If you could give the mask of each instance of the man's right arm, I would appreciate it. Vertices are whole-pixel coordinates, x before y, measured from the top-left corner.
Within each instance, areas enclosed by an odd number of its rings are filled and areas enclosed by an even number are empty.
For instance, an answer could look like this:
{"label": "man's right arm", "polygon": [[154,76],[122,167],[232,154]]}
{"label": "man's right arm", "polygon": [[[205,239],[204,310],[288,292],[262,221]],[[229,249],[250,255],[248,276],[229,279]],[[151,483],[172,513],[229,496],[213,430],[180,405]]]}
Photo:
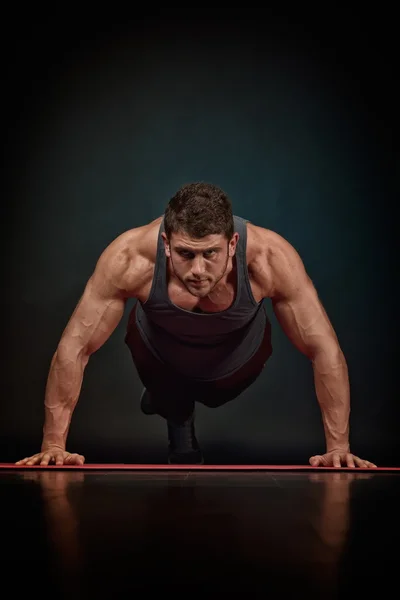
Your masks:
{"label": "man's right arm", "polygon": [[65,451],[68,433],[73,412],[79,398],[85,369],[91,355],[99,349],[111,335],[123,316],[127,295],[124,284],[125,276],[129,266],[129,257],[126,251],[122,250],[115,251],[111,245],[101,256],[92,275],[86,284],[85,289],[61,337],[51,362],[45,393],[45,414],[41,452],[31,457],[24,459],[16,464],[47,464],[53,460],[58,464],[82,464],[85,460],[79,455],[71,455]]}

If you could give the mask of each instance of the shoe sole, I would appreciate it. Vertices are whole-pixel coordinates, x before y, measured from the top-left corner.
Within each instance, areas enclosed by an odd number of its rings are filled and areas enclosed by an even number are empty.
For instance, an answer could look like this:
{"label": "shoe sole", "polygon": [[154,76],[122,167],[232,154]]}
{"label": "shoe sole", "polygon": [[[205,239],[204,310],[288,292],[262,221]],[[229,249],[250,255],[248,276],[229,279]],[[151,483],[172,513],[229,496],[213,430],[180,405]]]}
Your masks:
{"label": "shoe sole", "polygon": [[179,461],[171,461],[171,459],[172,458],[168,457],[168,464],[173,465],[203,465],[204,463],[204,458],[205,457],[201,456],[200,460],[196,461],[197,462]]}

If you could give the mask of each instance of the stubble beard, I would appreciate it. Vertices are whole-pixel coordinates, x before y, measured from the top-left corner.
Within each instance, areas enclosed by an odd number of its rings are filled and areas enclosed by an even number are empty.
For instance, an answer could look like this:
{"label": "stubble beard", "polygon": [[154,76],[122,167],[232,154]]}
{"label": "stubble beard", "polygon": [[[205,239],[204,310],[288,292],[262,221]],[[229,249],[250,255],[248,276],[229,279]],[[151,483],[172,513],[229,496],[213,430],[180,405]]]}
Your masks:
{"label": "stubble beard", "polygon": [[203,291],[200,288],[197,292],[190,287],[183,278],[179,276],[174,267],[172,256],[170,257],[171,265],[173,271],[178,280],[182,283],[187,291],[193,296],[199,298],[204,298],[208,296],[214,289],[218,283],[219,283],[226,273],[229,260],[229,253],[227,253],[225,264],[222,272],[219,277],[216,278],[211,287]]}

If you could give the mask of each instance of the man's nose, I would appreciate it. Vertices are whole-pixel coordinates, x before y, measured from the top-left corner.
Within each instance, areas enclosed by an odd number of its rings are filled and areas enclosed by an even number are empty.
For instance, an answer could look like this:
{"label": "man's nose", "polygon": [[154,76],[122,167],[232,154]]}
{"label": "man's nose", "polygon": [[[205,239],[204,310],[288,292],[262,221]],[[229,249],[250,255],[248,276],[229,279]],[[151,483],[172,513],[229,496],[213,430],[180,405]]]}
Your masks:
{"label": "man's nose", "polygon": [[192,262],[191,269],[193,275],[201,276],[205,271],[205,262],[203,257],[202,256],[198,256],[194,258]]}

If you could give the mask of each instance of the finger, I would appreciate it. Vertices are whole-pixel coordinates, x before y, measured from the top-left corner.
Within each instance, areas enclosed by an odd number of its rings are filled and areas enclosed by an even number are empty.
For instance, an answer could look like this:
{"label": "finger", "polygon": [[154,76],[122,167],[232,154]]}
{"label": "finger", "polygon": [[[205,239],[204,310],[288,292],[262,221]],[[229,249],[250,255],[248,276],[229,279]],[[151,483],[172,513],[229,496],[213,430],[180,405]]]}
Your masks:
{"label": "finger", "polygon": [[52,457],[52,456],[49,452],[45,452],[47,453],[44,453],[40,462],[40,465],[43,466],[47,466],[49,463]]}
{"label": "finger", "polygon": [[64,461],[63,454],[62,452],[57,452],[54,457],[55,459],[55,464],[58,465],[63,465]]}
{"label": "finger", "polygon": [[368,461],[363,461],[365,460],[358,458],[360,457],[354,457],[358,467],[363,468],[369,468],[368,463]]}
{"label": "finger", "polygon": [[64,452],[63,455],[63,464],[65,465],[69,465],[71,462],[71,454],[67,452]]}
{"label": "finger", "polygon": [[336,453],[337,454],[333,454],[332,461],[334,467],[339,468],[341,467],[341,462],[340,455]]}
{"label": "finger", "polygon": [[70,458],[69,463],[72,464],[80,464],[80,455],[76,454],[78,453],[75,453],[71,454],[69,458]]}
{"label": "finger", "polygon": [[310,465],[316,467],[322,464],[322,456],[318,455],[314,455],[316,456],[312,456],[309,460]]}
{"label": "finger", "polygon": [[355,468],[355,464],[354,462],[353,455],[351,454],[347,454],[346,457],[347,466],[351,468]]}
{"label": "finger", "polygon": [[29,466],[37,464],[40,462],[40,453],[38,456],[38,454],[31,457],[27,460],[26,465],[30,465]]}
{"label": "finger", "polygon": [[378,467],[368,460],[364,460],[363,462],[366,469],[377,469]]}
{"label": "finger", "polygon": [[79,464],[83,465],[85,462],[85,456],[81,455],[79,455]]}
{"label": "finger", "polygon": [[20,460],[15,463],[15,465],[23,465],[27,463],[30,459],[30,457],[25,457],[25,458]]}

